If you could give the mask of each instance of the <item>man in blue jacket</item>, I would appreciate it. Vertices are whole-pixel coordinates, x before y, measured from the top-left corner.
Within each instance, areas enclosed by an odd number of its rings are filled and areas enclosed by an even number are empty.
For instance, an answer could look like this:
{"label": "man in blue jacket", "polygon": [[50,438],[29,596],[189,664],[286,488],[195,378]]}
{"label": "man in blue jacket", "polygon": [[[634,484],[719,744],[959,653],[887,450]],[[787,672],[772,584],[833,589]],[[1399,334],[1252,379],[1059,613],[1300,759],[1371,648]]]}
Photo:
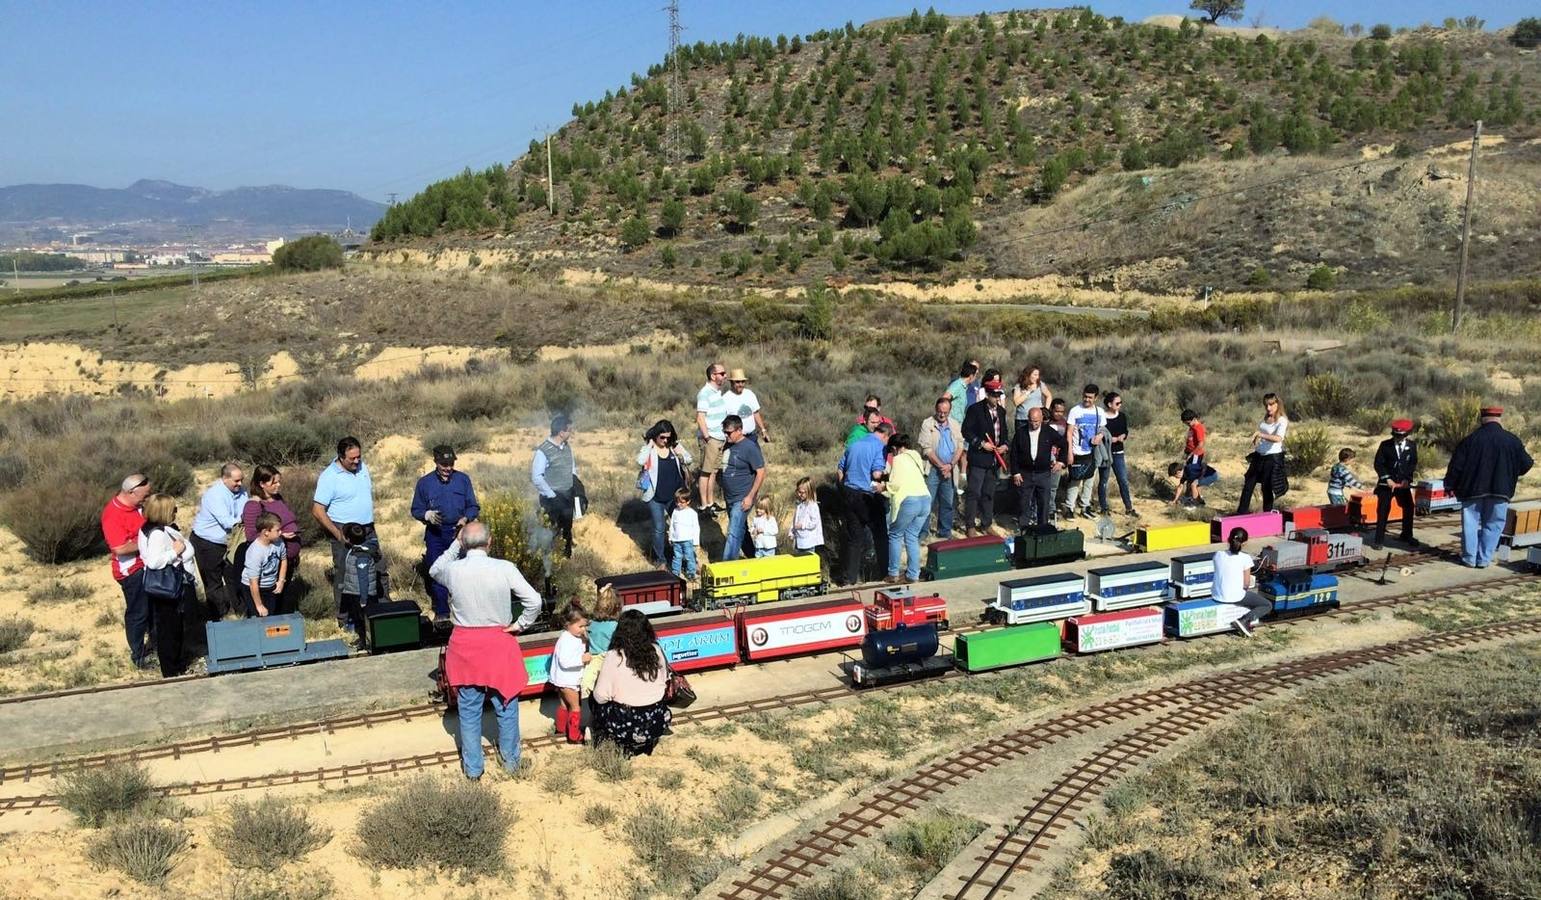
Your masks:
{"label": "man in blue jacket", "polygon": [[1444,482],[1462,503],[1462,563],[1468,567],[1484,568],[1491,565],[1504,525],[1509,502],[1515,491],[1519,479],[1529,472],[1534,462],[1520,440],[1498,424],[1504,408],[1498,406],[1487,406],[1480,409],[1480,425],[1457,446],[1450,459]]}
{"label": "man in blue jacket", "polygon": [[[439,445],[433,448],[434,470],[417,480],[411,507],[411,515],[425,525],[424,537],[427,560],[431,563],[439,559],[454,540],[458,528],[479,517],[480,507],[469,476],[455,469],[457,455],[450,445]],[[448,621],[450,610],[448,589],[430,576],[427,582],[436,621]]]}

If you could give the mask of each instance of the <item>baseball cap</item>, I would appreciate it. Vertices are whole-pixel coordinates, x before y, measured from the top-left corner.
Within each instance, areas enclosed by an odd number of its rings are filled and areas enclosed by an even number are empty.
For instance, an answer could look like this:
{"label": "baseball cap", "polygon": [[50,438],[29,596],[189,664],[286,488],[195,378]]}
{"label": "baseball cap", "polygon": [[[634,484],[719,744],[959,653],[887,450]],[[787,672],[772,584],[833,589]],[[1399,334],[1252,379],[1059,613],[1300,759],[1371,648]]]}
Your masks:
{"label": "baseball cap", "polygon": [[442,444],[433,447],[433,456],[436,464],[445,465],[451,465],[456,461],[457,456],[453,448],[449,445]]}

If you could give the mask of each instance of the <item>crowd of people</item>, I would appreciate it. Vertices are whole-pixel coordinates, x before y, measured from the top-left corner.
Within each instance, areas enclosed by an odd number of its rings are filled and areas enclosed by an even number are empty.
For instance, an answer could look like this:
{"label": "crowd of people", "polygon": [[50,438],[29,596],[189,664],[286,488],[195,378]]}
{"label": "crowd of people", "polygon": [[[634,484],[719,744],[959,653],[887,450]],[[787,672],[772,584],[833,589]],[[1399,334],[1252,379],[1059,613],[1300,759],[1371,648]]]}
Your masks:
{"label": "crowd of people", "polygon": [[[827,561],[837,584],[857,583],[869,549],[888,584],[917,580],[923,537],[950,538],[960,517],[965,537],[997,531],[994,501],[1003,487],[1017,496],[1019,530],[1053,530],[1061,520],[1110,514],[1109,485],[1116,485],[1124,514],[1135,515],[1125,456],[1131,432],[1121,394],[1087,383],[1074,407],[1055,395],[1034,365],[1022,369],[1008,395],[1001,371],[969,359],[911,432],[883,413],[881,397],[870,393],[849,430],[833,471],[845,556]],[[112,572],[125,597],[125,634],[133,664],[171,677],[184,670],[183,631],[189,620],[294,612],[288,597],[303,547],[297,514],[284,501],[280,470],[257,464],[248,489],[245,469],[231,461],[203,493],[186,535],[176,525],[177,503],[138,472],[125,478],[100,516]],[[690,580],[696,578],[703,520],[726,515],[721,559],[789,552],[826,555],[825,520],[812,476],[798,477],[791,519],[783,524],[765,490],[770,432],[764,407],[743,370],[712,363],[696,399],[694,457],[670,421],[662,418],[647,429],[636,457],[638,491],[649,512],[651,560]],[[437,446],[432,467],[414,486],[410,512],[421,525],[434,623],[450,631],[450,683],[459,692],[466,775],[480,777],[480,713],[489,693],[503,734],[517,735],[517,697],[525,671],[505,662],[540,610],[540,597],[512,564],[486,555],[491,540],[470,475],[457,469],[455,447]],[[668,670],[644,617],[607,608],[603,600],[591,610],[573,604],[564,617],[551,680],[563,691],[557,730],[581,741],[582,695],[590,697],[590,727],[632,752],[647,752],[669,723],[662,697]],[[369,606],[386,598],[389,588],[376,531],[374,484],[359,440],[339,439],[335,457],[318,475],[309,513],[331,544],[333,607],[340,629],[360,631]],[[1501,427],[1502,408],[1490,405],[1450,460],[1444,484],[1462,503],[1462,563],[1479,568],[1492,564],[1510,498],[1533,462],[1520,441]],[[571,556],[573,523],[587,507],[568,416],[557,415],[532,455],[530,486],[564,553]],[[1412,483],[1420,470],[1413,421],[1399,417],[1375,453],[1373,486],[1379,512],[1372,546],[1382,546],[1393,500],[1401,505],[1401,541],[1414,544]],[[1249,512],[1256,493],[1267,511],[1287,488],[1284,463],[1290,423],[1281,397],[1269,392],[1253,432],[1237,512]],[[1204,505],[1203,489],[1216,479],[1202,416],[1185,409],[1182,459],[1168,467],[1178,486],[1172,504]],[[1343,504],[1349,491],[1366,487],[1353,472],[1354,452],[1345,447],[1328,477],[1328,501]],[[1234,532],[1216,570],[1239,568],[1240,545]],[[1227,576],[1224,587],[1244,606],[1250,595],[1244,578]],[[505,764],[518,764],[516,740],[501,743]]]}

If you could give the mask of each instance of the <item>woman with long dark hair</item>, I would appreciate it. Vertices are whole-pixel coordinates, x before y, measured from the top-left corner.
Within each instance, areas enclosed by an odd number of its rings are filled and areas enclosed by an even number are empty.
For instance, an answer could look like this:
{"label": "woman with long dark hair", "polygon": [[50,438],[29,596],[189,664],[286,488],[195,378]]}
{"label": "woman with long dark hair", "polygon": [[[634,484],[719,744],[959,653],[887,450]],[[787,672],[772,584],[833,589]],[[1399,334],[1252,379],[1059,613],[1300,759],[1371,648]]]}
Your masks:
{"label": "woman with long dark hair", "polygon": [[675,504],[675,493],[681,487],[689,487],[688,470],[693,460],[687,450],[679,446],[677,433],[669,419],[659,419],[644,435],[644,441],[636,460],[639,467],[638,486],[643,501],[647,504],[652,523],[652,540],[651,549],[653,562],[661,567],[667,566],[669,546],[666,536],[668,514]]}
{"label": "woman with long dark hair", "polygon": [[282,483],[281,472],[274,467],[266,464],[255,467],[250,487],[250,496],[243,510],[242,519],[246,541],[255,540],[257,532],[256,521],[262,514],[270,512],[278,516],[280,523],[280,534],[284,541],[289,572],[292,578],[298,571],[300,548],[299,526],[295,515],[287,505],[281,493]]}
{"label": "woman with long dark hair", "polygon": [[625,755],[650,754],[672,721],[671,711],[663,700],[669,673],[666,660],[651,623],[641,611],[630,609],[621,613],[593,690],[594,717],[593,732],[596,745],[606,741],[616,744]]}

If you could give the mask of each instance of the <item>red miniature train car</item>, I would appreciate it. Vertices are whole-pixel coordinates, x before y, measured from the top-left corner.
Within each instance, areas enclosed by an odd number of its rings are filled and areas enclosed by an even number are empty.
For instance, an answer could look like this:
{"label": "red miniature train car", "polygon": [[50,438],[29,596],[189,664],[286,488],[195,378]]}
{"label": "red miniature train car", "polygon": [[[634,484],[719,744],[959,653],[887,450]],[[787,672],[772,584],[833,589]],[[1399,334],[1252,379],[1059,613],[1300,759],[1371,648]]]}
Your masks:
{"label": "red miniature train car", "polygon": [[869,630],[883,630],[927,624],[935,624],[940,630],[948,625],[946,601],[940,596],[932,593],[917,596],[912,588],[888,588],[875,592],[874,603],[865,608]]}

